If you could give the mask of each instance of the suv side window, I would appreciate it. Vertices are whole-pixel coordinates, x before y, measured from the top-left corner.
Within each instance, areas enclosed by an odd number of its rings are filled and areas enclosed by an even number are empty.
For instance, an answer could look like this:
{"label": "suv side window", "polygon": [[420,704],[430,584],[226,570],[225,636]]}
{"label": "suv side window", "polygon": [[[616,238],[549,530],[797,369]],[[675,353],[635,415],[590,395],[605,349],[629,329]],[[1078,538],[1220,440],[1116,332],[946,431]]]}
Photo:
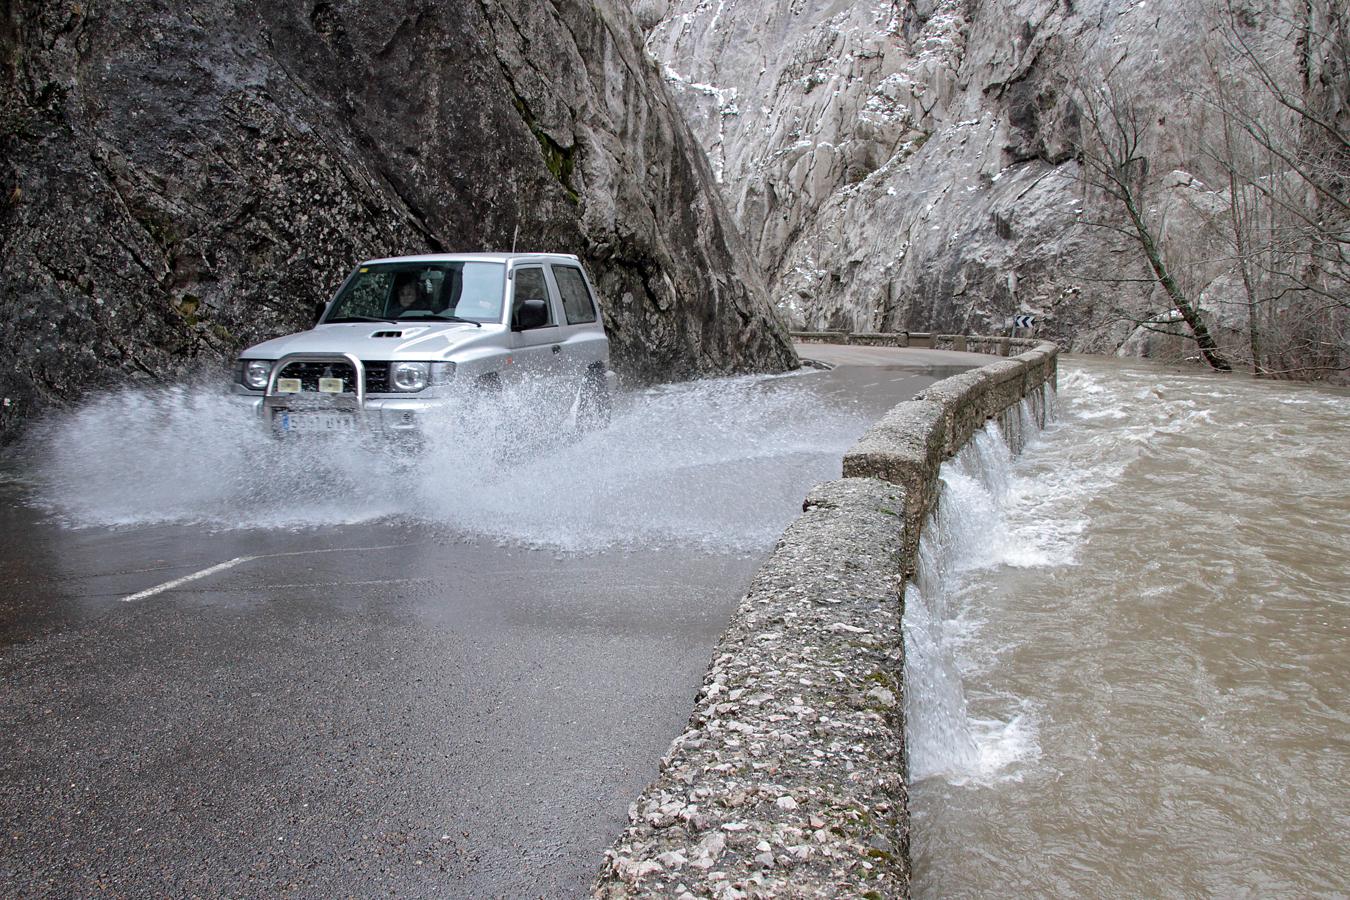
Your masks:
{"label": "suv side window", "polygon": [[513,312],[518,309],[526,299],[538,299],[543,301],[548,312],[547,326],[555,325],[552,306],[542,267],[525,267],[515,269],[513,278],[514,282]]}
{"label": "suv side window", "polygon": [[553,265],[551,269],[561,295],[568,324],[575,325],[595,322],[597,318],[596,308],[581,271],[575,267]]}

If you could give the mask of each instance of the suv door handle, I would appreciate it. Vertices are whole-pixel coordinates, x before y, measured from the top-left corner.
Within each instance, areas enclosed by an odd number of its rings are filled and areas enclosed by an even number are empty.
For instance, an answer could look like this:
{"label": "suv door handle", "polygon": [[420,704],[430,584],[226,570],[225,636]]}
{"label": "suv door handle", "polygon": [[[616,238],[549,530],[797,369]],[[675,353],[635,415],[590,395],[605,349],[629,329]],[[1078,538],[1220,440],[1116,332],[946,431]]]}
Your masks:
{"label": "suv door handle", "polygon": [[559,353],[561,349],[560,345],[553,345],[552,348],[552,352],[556,354],[557,353]]}

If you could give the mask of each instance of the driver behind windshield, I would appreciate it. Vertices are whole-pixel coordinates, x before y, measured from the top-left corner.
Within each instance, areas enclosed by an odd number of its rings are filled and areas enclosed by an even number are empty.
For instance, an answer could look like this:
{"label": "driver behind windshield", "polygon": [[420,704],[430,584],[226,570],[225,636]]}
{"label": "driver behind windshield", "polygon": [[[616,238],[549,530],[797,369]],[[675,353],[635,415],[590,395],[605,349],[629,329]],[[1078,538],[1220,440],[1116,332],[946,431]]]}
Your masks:
{"label": "driver behind windshield", "polygon": [[405,281],[402,285],[398,286],[398,308],[390,311],[395,314],[407,312],[417,305],[417,282],[411,281]]}
{"label": "driver behind windshield", "polygon": [[412,279],[403,282],[397,290],[397,306],[390,311],[395,316],[402,315],[414,310],[425,313],[430,311],[430,306],[422,296],[422,292],[416,280]]}

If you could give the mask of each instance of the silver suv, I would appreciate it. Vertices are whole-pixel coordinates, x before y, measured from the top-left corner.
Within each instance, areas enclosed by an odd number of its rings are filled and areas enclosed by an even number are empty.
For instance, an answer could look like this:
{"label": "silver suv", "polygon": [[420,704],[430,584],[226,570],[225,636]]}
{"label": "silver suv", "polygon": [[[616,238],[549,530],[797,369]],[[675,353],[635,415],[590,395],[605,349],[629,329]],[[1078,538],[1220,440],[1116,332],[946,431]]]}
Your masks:
{"label": "silver suv", "polygon": [[494,390],[529,379],[575,384],[578,423],[586,425],[607,421],[613,373],[608,370],[609,348],[594,290],[577,257],[571,255],[468,253],[376,259],[360,264],[323,308],[313,329],[257,344],[243,351],[236,363],[234,393],[278,433],[364,431],[396,435],[418,432],[421,417],[467,389]]}

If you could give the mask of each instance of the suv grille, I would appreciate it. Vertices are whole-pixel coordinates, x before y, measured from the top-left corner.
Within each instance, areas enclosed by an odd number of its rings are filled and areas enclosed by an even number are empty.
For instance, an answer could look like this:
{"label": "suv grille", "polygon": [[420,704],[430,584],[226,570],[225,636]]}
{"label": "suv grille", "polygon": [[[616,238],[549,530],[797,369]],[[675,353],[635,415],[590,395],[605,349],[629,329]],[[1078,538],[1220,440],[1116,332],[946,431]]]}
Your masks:
{"label": "suv grille", "polygon": [[[297,362],[288,364],[280,376],[300,379],[302,391],[317,392],[320,377],[342,378],[344,392],[354,393],[353,382],[354,373],[352,366],[344,362]],[[388,393],[389,362],[363,361],[365,372],[365,392],[370,393]]]}
{"label": "suv grille", "polygon": [[386,362],[379,362],[363,361],[365,369],[366,393],[385,393],[389,391],[388,384],[390,363]]}

